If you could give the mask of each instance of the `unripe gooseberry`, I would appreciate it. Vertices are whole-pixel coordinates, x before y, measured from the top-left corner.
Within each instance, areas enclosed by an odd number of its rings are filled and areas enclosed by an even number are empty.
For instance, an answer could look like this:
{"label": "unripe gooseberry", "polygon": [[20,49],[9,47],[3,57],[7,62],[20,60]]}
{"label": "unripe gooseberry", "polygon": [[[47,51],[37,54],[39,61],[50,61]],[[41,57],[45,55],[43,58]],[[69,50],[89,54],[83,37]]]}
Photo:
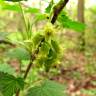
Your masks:
{"label": "unripe gooseberry", "polygon": [[45,25],[44,29],[45,35],[46,37],[50,37],[53,36],[53,35],[55,31],[54,26],[50,23],[49,22]]}

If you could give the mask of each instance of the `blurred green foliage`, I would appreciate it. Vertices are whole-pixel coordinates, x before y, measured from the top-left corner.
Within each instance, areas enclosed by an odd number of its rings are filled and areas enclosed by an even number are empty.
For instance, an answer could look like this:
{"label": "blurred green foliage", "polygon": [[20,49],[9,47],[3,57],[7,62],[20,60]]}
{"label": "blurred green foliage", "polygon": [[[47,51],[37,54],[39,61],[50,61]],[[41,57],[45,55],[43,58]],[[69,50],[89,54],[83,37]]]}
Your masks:
{"label": "blurred green foliage", "polygon": [[[31,56],[39,46],[39,51],[37,56],[36,54],[36,59],[34,62],[33,66],[33,70],[31,70],[27,79],[26,89],[31,86],[30,82],[33,83],[36,81],[41,80],[42,76],[39,75],[40,73],[39,73],[40,71],[43,76],[43,73],[49,73],[50,77],[53,74],[57,74],[61,71],[55,70],[54,66],[58,67],[60,64],[65,65],[62,67],[66,68],[73,67],[71,66],[77,65],[79,66],[83,60],[81,58],[79,61],[80,56],[76,57],[73,53],[69,52],[71,53],[71,58],[69,53],[65,59],[64,57],[62,61],[61,58],[65,55],[66,51],[74,50],[74,51],[78,52],[78,44],[79,40],[78,37],[79,33],[85,30],[86,48],[86,55],[85,57],[87,61],[84,67],[85,71],[84,72],[90,74],[88,75],[92,75],[96,73],[96,65],[95,67],[96,60],[92,58],[94,57],[95,59],[95,54],[96,48],[95,44],[96,40],[95,39],[96,35],[95,31],[96,31],[95,25],[96,25],[95,15],[96,11],[95,7],[89,10],[85,10],[86,12],[85,16],[86,24],[79,23],[78,21],[72,19],[72,17],[67,15],[67,14],[64,9],[58,17],[57,21],[54,26],[50,23],[50,16],[53,6],[50,2],[49,6],[45,9],[45,13],[42,13],[39,8],[30,7],[26,7],[22,5],[19,5],[22,3],[10,3],[2,1],[0,1],[0,14],[1,12],[0,19],[0,40],[5,40],[9,42],[10,41],[14,46],[12,44],[12,46],[0,44],[0,63],[3,63],[1,64],[0,65],[0,85],[1,83],[0,88],[2,87],[9,86],[3,90],[0,89],[4,96],[11,96],[18,90],[16,89],[21,89],[24,87],[24,83],[23,79],[18,77],[18,73],[16,74],[15,74],[14,69],[10,65],[6,64],[9,61],[16,59],[20,64],[21,70],[20,76],[22,76],[27,66],[30,61]],[[28,92],[28,96],[30,96],[34,94],[37,96],[45,94],[54,96],[57,92],[57,96],[68,96],[61,93],[62,88],[59,85],[59,87],[53,82],[49,81],[45,81],[42,86],[41,81],[39,84],[41,84],[40,86],[32,86],[32,88]],[[69,75],[71,78],[75,78],[78,80],[82,78],[82,74],[81,73],[76,71],[77,72],[71,72],[71,76],[69,73],[68,77]],[[9,80],[10,78],[10,82],[5,84],[5,77]],[[10,75],[17,75],[17,77],[14,77]],[[49,94],[50,89],[52,92],[52,94]],[[41,42],[43,38],[45,38],[42,44],[42,42]],[[52,88],[51,90],[49,85],[51,84]],[[48,78],[46,74],[45,75],[45,77]],[[78,62],[74,61],[77,59]],[[64,60],[67,58],[69,60]],[[14,86],[12,84],[16,83]],[[8,73],[7,76],[5,73]],[[87,18],[89,18],[88,20],[87,22]],[[9,93],[11,94],[7,94],[7,92]],[[89,17],[86,16],[88,15]],[[50,72],[52,71],[53,73]],[[94,91],[90,92],[91,93]]]}

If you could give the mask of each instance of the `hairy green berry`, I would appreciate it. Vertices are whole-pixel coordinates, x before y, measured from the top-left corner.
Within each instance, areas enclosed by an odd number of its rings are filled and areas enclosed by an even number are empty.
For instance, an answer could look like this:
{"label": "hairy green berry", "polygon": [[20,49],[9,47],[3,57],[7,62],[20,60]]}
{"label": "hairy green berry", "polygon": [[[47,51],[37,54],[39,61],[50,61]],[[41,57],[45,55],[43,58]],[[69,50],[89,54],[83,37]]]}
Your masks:
{"label": "hairy green berry", "polygon": [[55,31],[54,26],[52,24],[48,22],[45,26],[44,28],[45,36],[45,37],[49,38],[49,37],[53,36],[53,35]]}

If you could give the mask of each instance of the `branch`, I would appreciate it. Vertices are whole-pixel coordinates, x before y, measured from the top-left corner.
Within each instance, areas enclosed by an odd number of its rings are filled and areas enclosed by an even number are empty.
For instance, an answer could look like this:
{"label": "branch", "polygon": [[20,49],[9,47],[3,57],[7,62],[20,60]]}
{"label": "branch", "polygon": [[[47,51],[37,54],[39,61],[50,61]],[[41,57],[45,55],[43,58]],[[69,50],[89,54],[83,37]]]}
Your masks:
{"label": "branch", "polygon": [[63,9],[65,7],[69,0],[60,0],[53,8],[53,16],[51,20],[51,22],[53,25],[56,21],[58,16]]}
{"label": "branch", "polygon": [[[51,20],[51,22],[53,25],[56,21],[58,16],[63,9],[65,7],[69,0],[60,0],[60,1],[55,7],[54,5],[53,11],[54,9],[53,14],[53,16]],[[45,43],[45,37],[43,38],[42,39],[36,50],[35,50],[31,56],[30,62],[29,65],[28,65],[24,75],[24,79],[26,79],[29,72],[33,64],[34,60],[35,60],[37,55],[38,55],[39,49],[41,46],[44,41]],[[18,90],[16,94],[16,96],[19,96],[20,90]]]}
{"label": "branch", "polygon": [[[31,56],[31,60],[26,70],[24,77],[25,80],[27,76],[32,65],[34,60],[36,59],[36,55],[38,54],[39,50],[40,46],[41,47],[43,41],[44,43],[45,39],[46,38],[42,38],[42,39],[39,45],[38,46],[38,47],[33,53]],[[54,11],[54,15],[52,19],[51,23],[54,24],[57,18],[57,17],[62,10],[66,5],[69,0],[63,0],[62,2],[62,0],[55,6],[58,6],[60,7],[55,10]],[[59,6],[59,5],[60,5],[61,6]],[[55,18],[55,16],[56,16],[56,17]]]}
{"label": "branch", "polygon": [[16,45],[8,41],[4,40],[0,40],[0,44],[8,44],[9,45],[14,46]]}
{"label": "branch", "polygon": [[[42,38],[42,39],[36,50],[35,50],[31,56],[30,61],[30,63],[28,65],[23,78],[26,79],[31,68],[33,64],[34,60],[36,60],[36,56],[38,55],[39,51],[39,49],[44,41],[45,41],[45,38]],[[20,92],[20,91],[19,89],[16,93],[16,96],[19,96]]]}
{"label": "branch", "polygon": [[24,79],[26,79],[27,76],[33,63],[33,62],[36,58],[38,53],[39,53],[39,49],[44,41],[45,41],[45,37],[44,39],[43,37],[39,45],[38,46],[38,47],[33,53],[31,56],[31,59],[29,64],[24,75]]}

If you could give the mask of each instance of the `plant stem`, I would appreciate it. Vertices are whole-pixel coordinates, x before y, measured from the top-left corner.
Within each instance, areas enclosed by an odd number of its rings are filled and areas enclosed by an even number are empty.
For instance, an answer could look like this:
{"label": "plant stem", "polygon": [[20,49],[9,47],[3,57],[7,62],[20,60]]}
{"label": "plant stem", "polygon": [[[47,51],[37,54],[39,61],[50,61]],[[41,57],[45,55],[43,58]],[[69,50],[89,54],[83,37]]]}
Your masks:
{"label": "plant stem", "polygon": [[[34,51],[32,55],[31,54],[30,62],[27,67],[23,78],[26,79],[31,68],[35,59],[36,59],[36,57],[39,51],[40,46],[41,48],[42,42],[45,42],[45,38],[42,38],[42,39],[39,45],[38,44],[38,48]],[[19,96],[20,92],[20,91],[19,89],[16,93],[16,96]]]}
{"label": "plant stem", "polygon": [[16,46],[16,45],[6,40],[2,40],[1,38],[0,43],[1,44],[7,44],[11,46]]}
{"label": "plant stem", "polygon": [[32,66],[33,62],[33,60],[30,60],[30,63],[28,65],[23,78],[26,79],[27,76]]}
{"label": "plant stem", "polygon": [[[35,59],[36,59],[36,57],[39,52],[39,48],[41,47],[43,41],[44,43],[45,41],[45,37],[43,38],[42,39],[36,50],[35,50],[31,56],[30,61],[30,63],[28,65],[23,78],[26,79],[31,68]],[[53,25],[56,21],[59,14],[66,5],[69,0],[62,0],[64,1],[61,0],[60,1],[57,5],[57,6],[60,5],[60,6],[56,8],[53,12],[53,16],[51,20],[51,22]],[[16,92],[16,96],[19,96],[20,90],[19,90]],[[26,26],[25,17],[24,19],[25,25]],[[26,27],[26,31],[27,31],[27,27]],[[23,16],[25,15],[24,14],[22,14]],[[23,9],[22,12],[23,13]],[[21,8],[22,8],[22,7],[21,6]]]}
{"label": "plant stem", "polygon": [[51,22],[53,25],[56,21],[58,17],[58,16],[63,9],[65,7],[69,0],[60,0],[53,8],[53,16],[51,20]]}

